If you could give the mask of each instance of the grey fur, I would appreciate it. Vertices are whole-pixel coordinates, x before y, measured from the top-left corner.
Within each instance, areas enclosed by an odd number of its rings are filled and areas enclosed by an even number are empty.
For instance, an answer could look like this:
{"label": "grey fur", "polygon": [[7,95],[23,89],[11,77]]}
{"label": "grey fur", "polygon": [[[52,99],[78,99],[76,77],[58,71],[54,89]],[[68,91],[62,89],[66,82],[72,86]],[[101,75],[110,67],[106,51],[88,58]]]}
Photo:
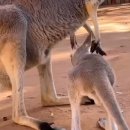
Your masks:
{"label": "grey fur", "polygon": [[72,114],[72,130],[80,130],[80,114],[79,109],[81,100],[83,96],[87,96],[92,99],[94,100],[97,105],[103,105],[107,113],[108,117],[108,122],[109,123],[105,124],[105,129],[110,130],[117,130],[115,129],[124,130],[129,130],[129,128],[122,114],[118,103],[113,88],[115,84],[115,75],[112,68],[104,59],[104,58],[99,55],[95,54],[90,54],[91,36],[89,36],[87,40],[87,46],[86,43],[84,44],[76,50],[76,52],[72,55],[71,60],[74,67],[69,74],[70,84],[68,88],[70,102],[71,106]]}
{"label": "grey fur", "polygon": [[27,25],[27,29],[26,27],[27,32],[26,39],[26,51],[27,55],[26,60],[26,69],[28,69],[32,67],[37,65],[39,61],[39,58],[43,53],[46,49],[50,49],[57,43],[68,35],[72,32],[73,32],[77,29],[84,23],[88,16],[85,6],[85,0],[64,0],[66,1],[60,0],[48,0],[28,0],[28,2],[25,0],[1,0],[0,3],[0,31],[1,39],[0,41],[2,42],[0,48],[2,48],[2,43],[9,39],[8,36],[11,33],[15,33],[15,30],[11,30],[11,28],[14,24],[18,22],[18,18],[12,16],[16,15],[12,13],[12,12],[21,14],[23,18],[20,19],[26,19]]}
{"label": "grey fur", "polygon": [[[94,0],[95,1],[79,0],[0,0],[0,72],[4,81],[0,80],[2,85],[8,85],[4,87],[10,87],[12,84],[12,101],[13,103],[12,108],[12,115],[13,121],[19,124],[31,127],[35,129],[39,129],[44,127],[43,122],[36,119],[28,116],[25,108],[23,90],[23,83],[24,79],[23,75],[24,71],[29,69],[35,66],[37,66],[40,78],[41,94],[42,104],[45,106],[49,106],[67,104],[68,102],[67,97],[62,98],[57,96],[54,86],[53,78],[51,68],[51,61],[50,57],[51,49],[61,40],[72,33],[81,26],[82,26],[88,17],[88,7],[85,6],[89,3],[89,7],[93,6],[92,12],[90,12],[93,17],[95,21],[95,26],[98,26],[97,21],[96,17],[98,1]],[[99,40],[99,32],[97,27],[96,33],[97,35],[97,40]]]}

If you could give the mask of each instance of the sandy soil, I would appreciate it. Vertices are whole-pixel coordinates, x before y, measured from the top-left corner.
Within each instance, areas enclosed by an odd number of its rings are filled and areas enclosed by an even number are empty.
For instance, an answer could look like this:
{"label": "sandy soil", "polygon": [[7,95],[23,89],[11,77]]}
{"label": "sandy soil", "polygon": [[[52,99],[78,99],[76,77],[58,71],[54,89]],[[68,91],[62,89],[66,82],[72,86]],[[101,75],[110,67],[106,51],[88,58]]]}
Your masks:
{"label": "sandy soil", "polygon": [[[130,78],[129,80],[130,72],[130,15],[130,4],[125,4],[127,5],[121,6],[106,7],[99,10],[99,20],[100,28],[101,32],[102,44],[108,55],[106,58],[111,63],[115,70],[117,77],[117,86],[116,90],[122,93],[117,95],[118,99],[122,109],[124,111],[124,115],[130,127]],[[36,117],[45,121],[52,122],[54,121],[57,126],[61,126],[70,130],[71,115],[70,106],[54,107],[42,107],[40,99],[40,91],[38,74],[36,68],[34,68],[25,73],[25,99],[26,107],[28,112],[30,116]],[[71,67],[69,56],[71,50],[69,43],[69,38],[64,39],[59,45],[57,45],[53,52],[53,58],[52,56],[53,65],[53,69],[55,82],[57,93],[62,95],[67,95],[66,88],[68,83],[67,76],[68,71]],[[11,130],[9,129],[18,130],[32,130],[26,127],[17,125],[11,121],[11,97],[7,92],[6,96],[1,94],[0,101],[0,130]],[[88,129],[94,130],[98,130],[96,123],[99,117],[104,117],[106,114],[103,108],[94,105],[90,106],[81,106],[81,118],[82,126],[83,130]],[[86,36],[86,31],[81,27],[77,32],[77,39],[79,43],[83,43],[82,42]],[[7,121],[3,121],[3,117],[7,117],[8,119]],[[52,114],[50,114],[53,113],[53,117]]]}

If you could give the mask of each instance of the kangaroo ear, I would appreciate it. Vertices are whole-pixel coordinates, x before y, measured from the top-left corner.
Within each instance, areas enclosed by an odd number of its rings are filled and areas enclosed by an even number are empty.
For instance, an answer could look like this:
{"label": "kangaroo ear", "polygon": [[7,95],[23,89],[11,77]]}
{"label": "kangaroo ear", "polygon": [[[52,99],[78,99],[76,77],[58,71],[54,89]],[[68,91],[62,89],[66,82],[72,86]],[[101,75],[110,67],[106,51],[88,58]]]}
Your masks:
{"label": "kangaroo ear", "polygon": [[73,50],[78,48],[78,44],[76,40],[76,37],[74,33],[70,34],[70,42],[72,50]]}
{"label": "kangaroo ear", "polygon": [[91,32],[85,40],[83,44],[83,46],[87,46],[85,45],[90,46],[91,46],[92,40],[92,35]]}

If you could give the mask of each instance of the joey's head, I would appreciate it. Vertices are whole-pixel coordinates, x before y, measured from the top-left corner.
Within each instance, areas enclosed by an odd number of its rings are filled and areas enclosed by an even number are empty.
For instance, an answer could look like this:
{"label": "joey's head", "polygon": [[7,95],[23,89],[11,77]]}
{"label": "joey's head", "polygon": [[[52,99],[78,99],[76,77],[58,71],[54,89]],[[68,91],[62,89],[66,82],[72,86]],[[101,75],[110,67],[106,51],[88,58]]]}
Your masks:
{"label": "joey's head", "polygon": [[79,63],[82,58],[86,55],[91,53],[90,50],[92,39],[92,35],[90,34],[82,45],[78,47],[72,52],[71,57],[71,62],[73,66]]}

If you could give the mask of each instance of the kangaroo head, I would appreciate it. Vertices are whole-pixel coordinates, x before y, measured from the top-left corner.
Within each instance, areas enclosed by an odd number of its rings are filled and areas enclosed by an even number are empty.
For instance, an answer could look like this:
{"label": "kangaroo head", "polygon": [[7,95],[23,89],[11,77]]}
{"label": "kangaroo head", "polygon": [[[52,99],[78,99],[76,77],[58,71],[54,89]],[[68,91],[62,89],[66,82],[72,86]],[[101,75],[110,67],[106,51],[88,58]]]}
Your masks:
{"label": "kangaroo head", "polygon": [[90,33],[89,35],[83,44],[77,48],[76,49],[71,55],[71,59],[72,65],[76,65],[80,60],[81,59],[83,58],[81,57],[85,57],[83,56],[91,53],[90,50],[92,40],[92,36]]}

